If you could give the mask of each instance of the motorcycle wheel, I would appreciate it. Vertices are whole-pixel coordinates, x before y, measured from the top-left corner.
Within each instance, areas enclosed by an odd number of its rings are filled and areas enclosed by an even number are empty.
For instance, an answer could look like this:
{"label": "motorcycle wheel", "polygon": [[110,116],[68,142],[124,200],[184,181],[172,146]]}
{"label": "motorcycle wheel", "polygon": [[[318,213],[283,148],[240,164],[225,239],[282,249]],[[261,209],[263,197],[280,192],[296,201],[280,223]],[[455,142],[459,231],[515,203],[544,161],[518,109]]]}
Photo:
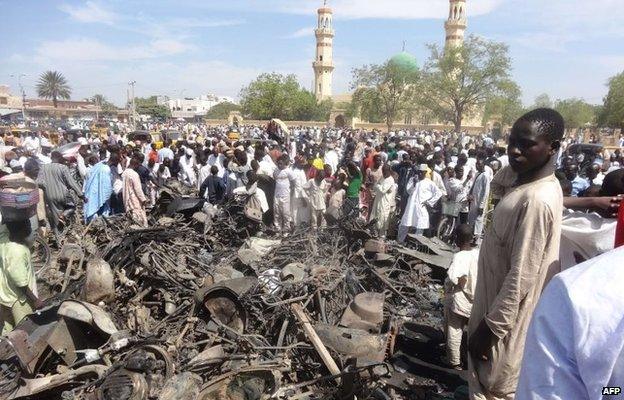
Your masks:
{"label": "motorcycle wheel", "polygon": [[36,276],[39,271],[43,269],[49,265],[51,257],[51,252],[49,246],[45,240],[38,235],[35,239],[32,252],[32,263]]}
{"label": "motorcycle wheel", "polygon": [[453,235],[455,227],[455,218],[448,216],[443,216],[438,227],[437,232],[437,236],[443,241],[448,244],[452,244],[453,240]]}

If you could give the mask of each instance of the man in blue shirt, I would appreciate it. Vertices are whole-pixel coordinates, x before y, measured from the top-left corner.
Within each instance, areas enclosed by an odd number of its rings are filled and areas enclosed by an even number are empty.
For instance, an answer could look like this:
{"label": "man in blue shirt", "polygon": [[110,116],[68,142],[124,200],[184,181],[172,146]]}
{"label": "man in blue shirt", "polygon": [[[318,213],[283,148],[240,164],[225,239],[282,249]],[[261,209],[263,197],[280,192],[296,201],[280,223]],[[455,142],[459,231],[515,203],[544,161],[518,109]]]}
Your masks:
{"label": "man in blue shirt", "polygon": [[577,197],[590,187],[590,182],[586,178],[582,177],[578,174],[579,170],[577,163],[569,163],[565,168],[565,174],[567,179],[571,182],[572,188],[571,196]]}

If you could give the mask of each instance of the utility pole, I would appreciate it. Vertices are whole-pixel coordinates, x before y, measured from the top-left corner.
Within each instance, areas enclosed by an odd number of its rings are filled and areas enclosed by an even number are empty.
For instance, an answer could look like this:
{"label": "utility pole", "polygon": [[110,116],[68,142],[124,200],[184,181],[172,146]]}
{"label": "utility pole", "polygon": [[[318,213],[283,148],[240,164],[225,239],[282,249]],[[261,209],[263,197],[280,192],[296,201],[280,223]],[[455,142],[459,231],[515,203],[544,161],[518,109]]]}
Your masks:
{"label": "utility pole", "polygon": [[[26,121],[25,114],[25,97],[26,99],[24,87],[21,82],[21,78],[28,76],[25,74],[21,73],[17,75],[18,81],[18,85],[20,89],[22,96],[22,103],[21,107],[22,115],[24,122]],[[11,75],[11,77],[16,77],[16,75]]]}
{"label": "utility pole", "polygon": [[96,123],[99,119],[98,111],[98,107],[99,97],[95,97],[94,100],[95,100],[95,104],[96,108],[95,107],[96,119]]}
{"label": "utility pole", "polygon": [[131,118],[132,129],[136,131],[136,114],[135,95],[134,90],[136,81],[132,81],[128,83],[131,88],[130,91],[130,98],[131,116],[132,120]]}

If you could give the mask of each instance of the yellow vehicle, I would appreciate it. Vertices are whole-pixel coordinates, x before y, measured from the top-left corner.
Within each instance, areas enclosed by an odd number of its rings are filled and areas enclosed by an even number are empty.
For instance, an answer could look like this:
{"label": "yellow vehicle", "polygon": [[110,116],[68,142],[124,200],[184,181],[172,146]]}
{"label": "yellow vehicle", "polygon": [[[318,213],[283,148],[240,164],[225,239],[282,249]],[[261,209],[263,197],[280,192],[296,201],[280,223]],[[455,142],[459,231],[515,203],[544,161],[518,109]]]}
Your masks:
{"label": "yellow vehicle", "polygon": [[110,128],[109,124],[106,122],[99,121],[94,123],[90,126],[90,131],[93,132],[97,133],[98,137],[103,140],[108,138],[108,132]]}
{"label": "yellow vehicle", "polygon": [[28,134],[32,131],[28,129],[26,129],[12,128],[9,136],[5,137],[5,143],[8,144],[16,146],[20,146],[22,142],[22,141],[26,136]]}
{"label": "yellow vehicle", "polygon": [[170,140],[174,145],[177,141],[182,139],[182,134],[180,131],[172,130],[165,130],[160,132],[161,142],[161,147],[164,146],[164,142],[168,140]]}
{"label": "yellow vehicle", "polygon": [[228,139],[234,141],[236,141],[240,139],[240,134],[239,132],[234,130],[235,131],[230,131],[227,135]]}
{"label": "yellow vehicle", "polygon": [[21,137],[25,134],[27,134],[32,131],[28,129],[12,128],[11,131],[12,136]]}
{"label": "yellow vehicle", "polygon": [[150,132],[151,137],[152,139],[151,143],[155,144],[156,145],[156,149],[159,150],[163,147],[164,143],[163,139],[161,134],[157,132]]}

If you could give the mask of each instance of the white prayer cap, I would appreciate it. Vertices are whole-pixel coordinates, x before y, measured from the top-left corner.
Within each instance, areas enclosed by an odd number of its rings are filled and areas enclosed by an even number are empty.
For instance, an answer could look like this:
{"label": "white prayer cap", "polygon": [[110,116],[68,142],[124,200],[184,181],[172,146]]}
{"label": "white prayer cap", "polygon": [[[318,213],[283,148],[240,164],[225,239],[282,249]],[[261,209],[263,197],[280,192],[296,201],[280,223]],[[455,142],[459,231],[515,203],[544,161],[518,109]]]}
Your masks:
{"label": "white prayer cap", "polygon": [[424,171],[424,172],[428,171],[428,168],[427,164],[421,164],[420,163],[418,171],[419,170],[420,171]]}

